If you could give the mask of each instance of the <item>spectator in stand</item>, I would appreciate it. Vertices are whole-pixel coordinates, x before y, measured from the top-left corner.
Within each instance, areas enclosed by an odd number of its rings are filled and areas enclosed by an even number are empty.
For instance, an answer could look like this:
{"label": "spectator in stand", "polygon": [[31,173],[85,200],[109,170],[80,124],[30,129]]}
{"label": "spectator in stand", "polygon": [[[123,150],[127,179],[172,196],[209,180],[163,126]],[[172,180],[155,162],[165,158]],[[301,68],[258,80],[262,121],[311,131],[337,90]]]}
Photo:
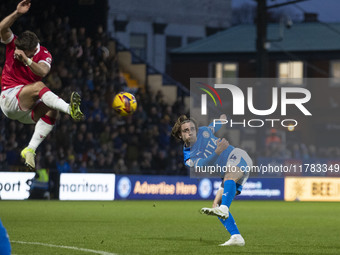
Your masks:
{"label": "spectator in stand", "polygon": [[64,155],[62,155],[59,159],[57,163],[56,162],[58,172],[61,174],[62,173],[71,173],[72,171],[72,169],[70,165],[67,161]]}
{"label": "spectator in stand", "polygon": [[[72,21],[59,12],[54,5],[48,5],[40,16],[31,15],[25,17],[25,21],[19,19],[15,26],[15,30],[19,33],[31,27],[42,27],[36,31],[41,40],[51,51],[54,58],[54,67],[46,81],[51,90],[66,99],[71,90],[79,90],[82,94],[82,110],[88,118],[82,123],[74,124],[68,116],[61,116],[60,120],[61,130],[53,131],[46,139],[49,143],[43,143],[37,151],[37,164],[55,171],[64,172],[87,172],[96,171],[99,167],[115,173],[150,173],[185,174],[186,170],[181,163],[181,149],[171,143],[168,127],[175,119],[179,109],[183,109],[183,105],[180,100],[174,105],[168,105],[164,103],[164,94],[160,91],[155,94],[139,90],[135,93],[138,103],[138,108],[135,114],[127,118],[123,118],[115,114],[111,107],[113,95],[127,88],[127,83],[118,63],[117,55],[110,52],[109,39],[103,27],[99,25],[94,36],[90,36],[84,27],[71,27]],[[27,142],[33,129],[7,119],[0,116],[0,170],[8,170],[8,165],[12,168],[20,164],[18,147]],[[158,166],[157,160],[163,164],[171,151],[178,160],[177,164],[172,161],[171,166]],[[7,5],[1,3],[0,15],[5,16],[9,11]],[[0,64],[3,65],[5,54],[4,47],[0,47]],[[149,146],[156,148],[150,153]],[[74,152],[68,149],[73,148]]]}
{"label": "spectator in stand", "polygon": [[275,147],[279,144],[281,144],[281,139],[277,132],[277,130],[273,128],[273,129],[270,130],[270,134],[269,135],[266,139],[266,146],[270,148]]}

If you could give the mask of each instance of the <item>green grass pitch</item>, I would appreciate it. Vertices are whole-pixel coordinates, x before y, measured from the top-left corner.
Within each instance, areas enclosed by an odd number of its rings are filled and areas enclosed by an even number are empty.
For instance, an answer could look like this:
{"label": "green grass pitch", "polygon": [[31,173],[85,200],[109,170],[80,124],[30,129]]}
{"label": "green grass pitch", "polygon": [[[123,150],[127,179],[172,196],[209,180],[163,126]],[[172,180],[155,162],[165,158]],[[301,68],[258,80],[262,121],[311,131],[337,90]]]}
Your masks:
{"label": "green grass pitch", "polygon": [[232,204],[231,211],[246,242],[246,247],[221,247],[217,246],[228,239],[229,235],[217,218],[199,214],[199,208],[211,205],[211,201],[129,201],[95,202],[28,201],[0,201],[0,217],[8,231],[12,244],[12,251],[14,255],[91,254],[146,254],[249,254],[340,254],[340,203],[285,202],[255,201],[236,201]]}

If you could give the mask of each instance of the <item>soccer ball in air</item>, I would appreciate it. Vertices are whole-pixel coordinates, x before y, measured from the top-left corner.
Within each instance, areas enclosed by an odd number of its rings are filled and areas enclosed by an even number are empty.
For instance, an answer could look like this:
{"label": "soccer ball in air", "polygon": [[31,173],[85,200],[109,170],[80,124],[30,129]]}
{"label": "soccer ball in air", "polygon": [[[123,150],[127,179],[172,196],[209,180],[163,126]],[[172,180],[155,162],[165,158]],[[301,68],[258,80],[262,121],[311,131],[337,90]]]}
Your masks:
{"label": "soccer ball in air", "polygon": [[125,92],[119,92],[114,98],[112,105],[113,109],[120,115],[122,116],[126,116],[130,115],[134,113],[137,107],[137,102],[135,98],[131,93]]}

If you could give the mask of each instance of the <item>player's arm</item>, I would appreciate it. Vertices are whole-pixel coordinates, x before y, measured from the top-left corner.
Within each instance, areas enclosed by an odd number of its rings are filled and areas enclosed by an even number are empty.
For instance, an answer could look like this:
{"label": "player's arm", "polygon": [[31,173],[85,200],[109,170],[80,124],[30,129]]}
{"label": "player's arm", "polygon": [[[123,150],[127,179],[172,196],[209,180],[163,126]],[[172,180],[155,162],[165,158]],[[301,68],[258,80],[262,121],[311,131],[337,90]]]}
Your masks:
{"label": "player's arm", "polygon": [[217,144],[217,146],[214,152],[206,158],[201,158],[197,160],[195,165],[198,166],[207,166],[213,163],[225,149],[229,146],[229,142],[224,138],[222,139],[218,139]]}
{"label": "player's arm", "polygon": [[[221,122],[221,121],[217,121],[212,123],[208,126],[214,134],[216,132],[223,126],[221,125],[226,124]],[[222,120],[227,120],[227,116],[225,114],[221,114],[223,115],[220,115],[219,119]]]}
{"label": "player's arm", "polygon": [[26,62],[26,63],[34,74],[35,74],[41,77],[45,77],[49,72],[51,67],[46,64],[41,62],[37,63],[33,61],[32,61],[31,65],[28,65],[29,63]]}
{"label": "player's arm", "polygon": [[50,66],[43,62],[39,62],[37,63],[32,60],[26,56],[25,52],[19,49],[16,49],[14,53],[14,57],[29,67],[33,73],[41,77],[45,77],[49,72],[50,70]]}
{"label": "player's arm", "polygon": [[8,41],[11,37],[13,33],[12,32],[10,28],[17,19],[22,15],[28,12],[29,9],[31,5],[30,0],[22,0],[17,6],[16,10],[12,13],[3,19],[0,23],[0,32],[1,40],[4,42]]}

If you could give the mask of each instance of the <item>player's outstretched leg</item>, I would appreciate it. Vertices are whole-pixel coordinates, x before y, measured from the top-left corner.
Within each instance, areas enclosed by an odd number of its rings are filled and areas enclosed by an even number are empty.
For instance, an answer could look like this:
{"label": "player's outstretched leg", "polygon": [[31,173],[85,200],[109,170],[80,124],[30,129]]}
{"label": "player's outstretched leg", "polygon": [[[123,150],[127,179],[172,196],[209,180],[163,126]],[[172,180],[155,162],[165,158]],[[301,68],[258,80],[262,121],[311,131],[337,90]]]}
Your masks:
{"label": "player's outstretched leg", "polygon": [[229,215],[229,208],[236,194],[236,181],[234,180],[238,180],[243,176],[243,172],[238,168],[238,172],[233,173],[232,172],[233,176],[227,178],[227,176],[225,177],[224,182],[223,194],[222,195],[221,204],[219,207],[211,208],[202,208],[201,211],[202,214],[217,216],[223,219],[227,219]]}
{"label": "player's outstretched leg", "polygon": [[[52,130],[55,124],[57,116],[58,116],[58,112],[54,110],[48,109],[46,105],[42,103],[39,103],[32,113],[33,119],[37,121],[33,135],[30,141],[28,146],[21,151],[21,157],[25,160],[25,164],[32,170],[36,169],[35,168],[35,152],[37,148],[43,141],[46,137]],[[44,115],[40,117],[43,113]]]}
{"label": "player's outstretched leg", "polygon": [[236,193],[236,184],[234,180],[226,180],[224,184],[224,191],[222,197],[222,201],[221,205],[213,208],[202,208],[200,213],[204,214],[216,216],[220,217],[222,219],[227,219],[229,216],[229,208],[232,201]]}
{"label": "player's outstretched leg", "polygon": [[245,244],[245,242],[238,229],[235,221],[231,213],[229,213],[229,215],[228,219],[224,220],[220,218],[219,219],[224,226],[230,234],[231,236],[229,240],[224,243],[219,245],[220,246],[244,246]]}
{"label": "player's outstretched leg", "polygon": [[85,117],[83,113],[82,113],[80,109],[81,99],[80,95],[76,92],[73,92],[71,95],[69,108],[70,110],[70,114],[72,118],[76,121],[80,121],[84,119]]}
{"label": "player's outstretched leg", "polygon": [[[20,96],[24,98],[26,94],[31,93],[32,89],[36,94],[38,90],[38,96],[45,105],[52,109],[60,111],[71,115],[72,118],[76,121],[80,121],[84,119],[84,114],[81,112],[80,107],[81,99],[80,95],[76,92],[72,92],[70,100],[70,104],[67,103],[62,99],[55,94],[41,82],[39,82],[32,84],[27,90],[26,88],[26,93],[21,92],[19,96],[20,98]],[[22,102],[22,99],[19,100]],[[22,96],[20,95],[23,94]]]}

